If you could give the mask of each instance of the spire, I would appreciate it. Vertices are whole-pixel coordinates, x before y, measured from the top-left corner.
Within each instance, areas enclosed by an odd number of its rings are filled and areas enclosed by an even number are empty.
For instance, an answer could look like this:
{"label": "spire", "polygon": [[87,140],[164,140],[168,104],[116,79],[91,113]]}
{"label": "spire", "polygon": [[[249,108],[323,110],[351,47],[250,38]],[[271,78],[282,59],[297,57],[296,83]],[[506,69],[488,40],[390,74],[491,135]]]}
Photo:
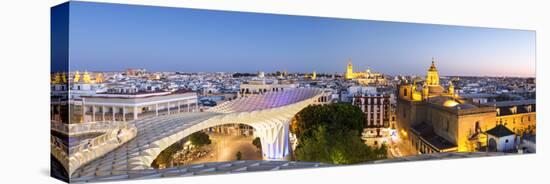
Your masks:
{"label": "spire", "polygon": [[81,78],[79,71],[76,71],[74,75],[73,82],[73,83],[77,83],[80,82],[80,76]]}
{"label": "spire", "polygon": [[67,83],[67,76],[65,72],[62,73],[62,77],[61,80],[62,78],[62,83],[65,84]]}
{"label": "spire", "polygon": [[430,67],[427,73],[426,77],[426,81],[427,85],[432,86],[438,86],[439,84],[439,75],[435,65],[435,60],[436,59],[432,58],[432,62]]}
{"label": "spire", "polygon": [[87,84],[91,83],[91,79],[89,74],[86,70],[82,76],[82,82],[86,84]]}
{"label": "spire", "polygon": [[55,84],[59,84],[62,83],[62,79],[60,78],[62,78],[61,73],[54,73],[54,76],[51,82],[51,83]]}
{"label": "spire", "polygon": [[435,64],[435,60],[432,56],[432,61],[429,71],[436,71],[437,70]]}

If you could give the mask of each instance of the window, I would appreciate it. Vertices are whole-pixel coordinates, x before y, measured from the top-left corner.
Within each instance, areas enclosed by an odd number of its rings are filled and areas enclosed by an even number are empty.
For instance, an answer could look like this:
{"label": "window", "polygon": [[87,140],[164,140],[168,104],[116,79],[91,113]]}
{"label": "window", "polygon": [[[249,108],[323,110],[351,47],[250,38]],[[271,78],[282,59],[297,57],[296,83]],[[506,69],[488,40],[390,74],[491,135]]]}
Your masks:
{"label": "window", "polygon": [[403,93],[403,97],[404,95],[406,98],[407,94],[407,89],[405,88]]}

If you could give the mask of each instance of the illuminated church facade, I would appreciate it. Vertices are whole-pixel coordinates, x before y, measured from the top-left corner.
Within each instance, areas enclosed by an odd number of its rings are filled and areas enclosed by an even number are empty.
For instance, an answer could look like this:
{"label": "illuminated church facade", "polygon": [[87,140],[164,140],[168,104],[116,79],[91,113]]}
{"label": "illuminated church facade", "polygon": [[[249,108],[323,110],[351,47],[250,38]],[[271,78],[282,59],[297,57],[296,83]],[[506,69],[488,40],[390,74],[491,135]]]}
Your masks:
{"label": "illuminated church facade", "polygon": [[370,68],[368,69],[364,72],[354,72],[352,63],[350,58],[348,62],[348,63],[344,77],[347,80],[356,80],[358,83],[366,85],[371,84],[383,84],[387,83],[385,78],[381,73],[371,72]]}
{"label": "illuminated church facade", "polygon": [[[462,99],[456,94],[454,85],[450,81],[446,88],[440,85],[440,81],[439,74],[433,59],[422,84],[418,84],[416,80],[412,82],[403,82],[398,88],[396,117],[399,136],[413,147],[419,153],[452,152],[462,152],[483,151],[487,149],[488,143],[487,132],[499,125],[503,125],[510,130],[514,130],[515,134],[520,134],[517,127],[534,126],[534,121],[524,121],[516,123],[503,124],[497,110],[498,106],[487,104],[483,104],[473,103],[467,100]],[[506,141],[517,141],[515,139]],[[527,112],[523,115],[529,115]],[[514,116],[523,116],[517,114]]]}

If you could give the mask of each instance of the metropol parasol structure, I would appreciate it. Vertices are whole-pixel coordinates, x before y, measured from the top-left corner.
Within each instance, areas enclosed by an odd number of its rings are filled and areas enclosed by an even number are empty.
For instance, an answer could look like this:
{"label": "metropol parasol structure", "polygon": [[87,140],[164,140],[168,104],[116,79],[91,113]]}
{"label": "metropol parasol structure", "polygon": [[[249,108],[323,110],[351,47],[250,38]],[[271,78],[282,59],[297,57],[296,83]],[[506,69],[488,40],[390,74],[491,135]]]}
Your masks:
{"label": "metropol parasol structure", "polygon": [[[284,161],[289,155],[289,125],[292,117],[305,107],[318,102],[325,92],[321,89],[309,88],[298,88],[277,92],[270,92],[263,94],[248,96],[225,102],[203,112],[191,112],[146,118],[128,122],[95,122],[73,126],[68,132],[75,134],[105,131],[105,137],[101,143],[69,149],[70,154],[64,156],[61,150],[52,144],[53,155],[59,160],[73,178],[93,178],[111,176],[129,175],[133,173],[154,170],[150,165],[162,151],[171,145],[194,133],[211,127],[228,124],[244,124],[253,127],[255,136],[260,137],[262,148],[262,155],[264,159],[284,166],[294,162]],[[314,164],[309,167],[317,166]]]}

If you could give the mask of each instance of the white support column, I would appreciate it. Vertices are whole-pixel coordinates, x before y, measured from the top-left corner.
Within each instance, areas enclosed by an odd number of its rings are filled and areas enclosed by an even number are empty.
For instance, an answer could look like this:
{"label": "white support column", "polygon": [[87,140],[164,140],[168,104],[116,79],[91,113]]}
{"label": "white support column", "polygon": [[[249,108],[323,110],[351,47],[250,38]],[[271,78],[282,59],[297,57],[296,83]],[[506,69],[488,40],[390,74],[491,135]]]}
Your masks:
{"label": "white support column", "polygon": [[262,156],[267,160],[285,160],[290,153],[289,138],[289,126],[290,120],[284,121],[278,121],[276,120],[272,122],[266,122],[262,123],[263,125],[256,127],[257,136],[260,137],[261,142],[262,146]]}
{"label": "white support column", "polygon": [[115,112],[115,106],[110,107],[112,108],[112,121],[116,121],[116,120],[115,117],[116,119]]}
{"label": "white support column", "polygon": [[167,106],[167,110],[169,116],[170,114],[170,104],[168,101]]}
{"label": "white support column", "polygon": [[186,102],[187,108],[187,112],[190,112],[190,102],[189,104],[186,100],[187,104]]}
{"label": "white support column", "polygon": [[102,121],[105,121],[105,106],[102,106]]}
{"label": "white support column", "polygon": [[93,104],[91,110],[92,108],[92,122],[95,122],[96,121],[95,116],[95,107]]}
{"label": "white support column", "polygon": [[199,109],[198,104],[198,100],[195,100],[195,110],[193,111],[198,111]]}
{"label": "white support column", "polygon": [[155,104],[156,117],[157,115],[158,117],[158,104]]}
{"label": "white support column", "polygon": [[133,120],[139,119],[138,118],[138,114],[137,110],[138,112],[138,107],[136,106],[134,106],[133,113],[133,118],[134,116]]}
{"label": "white support column", "polygon": [[86,108],[85,98],[82,98],[82,108],[80,109],[82,116],[83,122],[85,122],[86,116],[85,112]]}
{"label": "white support column", "polygon": [[125,117],[126,113],[126,107],[124,106],[122,106],[122,118],[123,116],[122,121],[124,121],[125,123],[126,119]]}
{"label": "white support column", "polygon": [[182,112],[181,111],[181,101],[179,101],[177,102],[178,108],[178,113]]}

